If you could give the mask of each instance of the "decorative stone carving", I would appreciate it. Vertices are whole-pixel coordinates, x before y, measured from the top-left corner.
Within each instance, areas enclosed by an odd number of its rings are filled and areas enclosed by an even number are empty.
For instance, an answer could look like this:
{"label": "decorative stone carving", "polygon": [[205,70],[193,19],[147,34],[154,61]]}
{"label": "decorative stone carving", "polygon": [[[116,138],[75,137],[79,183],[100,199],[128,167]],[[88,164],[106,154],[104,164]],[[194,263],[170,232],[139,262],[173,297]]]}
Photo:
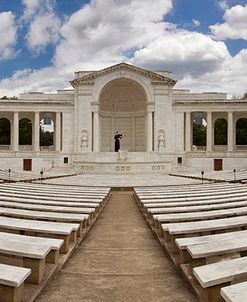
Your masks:
{"label": "decorative stone carving", "polygon": [[163,130],[159,130],[158,135],[158,149],[159,151],[163,151],[165,147],[165,131]]}
{"label": "decorative stone carving", "polygon": [[82,130],[81,143],[81,147],[84,151],[85,150],[88,148],[88,131],[86,130]]}
{"label": "decorative stone carving", "polygon": [[128,150],[118,150],[118,161],[121,162],[126,162],[127,160],[128,154]]}

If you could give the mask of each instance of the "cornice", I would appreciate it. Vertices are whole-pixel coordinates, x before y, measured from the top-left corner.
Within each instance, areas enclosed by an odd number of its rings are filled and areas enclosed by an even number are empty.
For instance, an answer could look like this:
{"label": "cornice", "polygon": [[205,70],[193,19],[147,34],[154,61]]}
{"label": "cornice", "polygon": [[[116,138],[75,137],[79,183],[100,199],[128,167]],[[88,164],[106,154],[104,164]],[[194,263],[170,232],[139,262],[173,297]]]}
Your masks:
{"label": "cornice", "polygon": [[71,84],[74,88],[79,85],[92,85],[94,84],[94,80],[99,77],[116,71],[123,71],[125,70],[134,72],[142,75],[147,77],[151,79],[153,85],[163,85],[174,86],[176,83],[176,81],[167,77],[161,75],[154,72],[150,71],[125,63],[120,63],[115,65],[92,73],[76,79],[70,81]]}

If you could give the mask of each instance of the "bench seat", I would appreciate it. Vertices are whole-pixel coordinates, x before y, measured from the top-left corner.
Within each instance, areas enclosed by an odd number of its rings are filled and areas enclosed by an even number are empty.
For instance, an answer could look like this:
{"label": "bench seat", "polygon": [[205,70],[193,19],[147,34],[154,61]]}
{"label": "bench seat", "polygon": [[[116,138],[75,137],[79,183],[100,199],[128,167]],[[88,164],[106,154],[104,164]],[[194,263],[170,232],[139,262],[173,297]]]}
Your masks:
{"label": "bench seat", "polygon": [[[187,250],[190,255],[192,260],[197,259],[201,259],[203,260],[203,264],[205,263],[209,263],[214,261],[216,260],[212,260],[216,256],[222,256],[229,254],[241,253],[239,254],[242,255],[246,256],[247,246],[247,238],[242,237],[240,238],[233,238],[231,239],[214,242],[210,242],[187,246]],[[217,257],[217,261],[219,260]]]}
{"label": "bench seat", "polygon": [[247,282],[243,282],[221,288],[220,294],[224,299],[227,302],[242,302],[247,301]]}
{"label": "bench seat", "polygon": [[247,213],[247,206],[243,207],[231,209],[216,210],[208,211],[183,213],[169,214],[165,214],[153,215],[153,218],[161,223],[170,222],[191,221],[202,220],[218,218],[230,217],[231,216],[246,215]]}
{"label": "bench seat", "polygon": [[222,192],[217,191],[215,192],[211,192],[211,194],[207,194],[202,192],[198,192],[198,194],[189,194],[179,195],[177,196],[176,194],[172,195],[165,196],[164,194],[156,195],[151,195],[147,196],[139,195],[137,196],[145,203],[149,203],[156,202],[169,201],[171,202],[176,200],[181,201],[188,201],[205,200],[209,200],[212,198],[216,198],[218,199],[225,198],[221,196],[223,196],[227,197],[236,196],[240,196],[244,194],[246,194],[247,190],[246,187],[244,190],[243,188],[238,190],[233,190],[233,189],[228,192],[224,190],[222,190]]}
{"label": "bench seat", "polygon": [[178,238],[175,240],[177,245],[180,250],[185,249],[186,249],[188,245],[194,245],[204,243],[221,241],[222,240],[230,240],[236,238],[243,238],[247,237],[247,230],[242,230],[244,231],[238,231],[226,233],[218,234],[207,235],[195,237],[179,238]]}
{"label": "bench seat", "polygon": [[163,214],[176,213],[180,213],[202,211],[214,210],[221,209],[231,208],[242,207],[246,205],[247,205],[247,199],[242,201],[229,202],[217,204],[202,205],[194,206],[185,206],[161,208],[154,208],[148,209],[148,212],[151,214]]}
{"label": "bench seat", "polygon": [[0,264],[0,292],[1,302],[21,302],[22,298],[22,294],[24,285],[24,281],[28,278],[31,273],[31,269],[13,266],[4,264]]}
{"label": "bench seat", "polygon": [[31,269],[31,273],[27,280],[30,283],[36,284],[40,284],[41,281],[44,275],[46,257],[49,253],[51,251],[51,247],[46,245],[40,245],[25,242],[17,241],[8,240],[0,241],[0,255],[11,257],[10,262],[14,257],[18,257],[23,259],[23,266]]}
{"label": "bench seat", "polygon": [[23,198],[28,199],[26,198],[42,200],[55,201],[66,201],[85,202],[101,202],[103,199],[104,198],[88,196],[84,196],[76,198],[72,197],[60,197],[59,195],[53,196],[41,196],[39,193],[30,197],[28,194],[13,194],[12,192],[6,193],[0,192],[0,196],[1,200],[6,200],[3,198],[9,198],[7,197],[24,199]]}
{"label": "bench seat", "polygon": [[232,197],[230,198],[220,199],[216,199],[212,198],[211,200],[189,201],[184,201],[182,200],[171,202],[169,200],[156,203],[145,203],[145,202],[142,204],[146,209],[157,208],[176,207],[187,206],[209,205],[214,204],[220,204],[228,202],[235,202],[244,201],[246,200],[246,196],[243,195],[241,198]]}
{"label": "bench seat", "polygon": [[74,207],[62,206],[44,205],[29,203],[12,202],[2,201],[0,199],[0,205],[1,209],[2,207],[22,209],[32,210],[45,211],[55,212],[60,213],[58,212],[65,213],[69,213],[86,214],[90,214],[94,212],[94,208],[82,207]]}
{"label": "bench seat", "polygon": [[242,280],[245,281],[247,280],[247,257],[241,257],[243,258],[232,259],[210,264],[197,267],[193,269],[193,273],[196,278],[200,284],[202,289],[202,293],[203,301],[209,302],[216,301],[220,301],[220,289],[225,286],[231,285],[233,282]]}
{"label": "bench seat", "polygon": [[23,234],[32,235],[36,235],[44,237],[54,238],[59,239],[63,239],[64,243],[61,249],[61,253],[67,253],[69,249],[69,242],[71,241],[75,242],[76,238],[80,225],[78,224],[67,223],[55,222],[40,221],[34,220],[19,219],[6,217],[0,217],[0,229],[9,232],[18,232]]}
{"label": "bench seat", "polygon": [[212,234],[213,232],[230,230],[231,231],[239,230],[241,228],[247,228],[247,216],[245,215],[243,216],[233,217],[220,219],[216,219],[200,221],[186,222],[161,224],[161,230],[163,230],[163,234],[165,242],[169,241],[174,240],[179,237],[184,237],[189,236],[192,234]]}
{"label": "bench seat", "polygon": [[51,251],[48,255],[47,258],[47,262],[53,263],[56,264],[58,260],[60,248],[61,248],[64,242],[64,241],[60,239],[46,238],[42,237],[28,236],[17,234],[2,232],[0,232],[0,240],[4,240],[19,241],[25,243],[32,243],[34,244],[47,246],[51,247]]}

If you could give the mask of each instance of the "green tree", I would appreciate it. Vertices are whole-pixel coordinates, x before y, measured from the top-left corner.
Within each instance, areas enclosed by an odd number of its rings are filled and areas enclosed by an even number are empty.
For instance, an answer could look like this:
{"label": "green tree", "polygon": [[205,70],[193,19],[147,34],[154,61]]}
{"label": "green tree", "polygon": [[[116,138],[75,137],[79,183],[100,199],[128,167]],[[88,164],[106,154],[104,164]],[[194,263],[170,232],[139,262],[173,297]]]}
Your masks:
{"label": "green tree", "polygon": [[198,146],[206,146],[206,127],[203,125],[193,123],[193,145]]}
{"label": "green tree", "polygon": [[22,145],[32,145],[32,123],[29,119],[25,118],[22,118],[19,122],[19,144]]}
{"label": "green tree", "polygon": [[241,99],[247,99],[247,93],[246,91]]}
{"label": "green tree", "polygon": [[247,119],[245,118],[241,118],[237,121],[236,126],[236,145],[247,145]]}
{"label": "green tree", "polygon": [[214,131],[214,144],[217,145],[227,145],[227,120],[223,118],[222,118],[215,120]]}
{"label": "green tree", "polygon": [[48,131],[44,131],[41,127],[40,132],[40,146],[52,146],[53,144],[53,134],[55,133]]}
{"label": "green tree", "polygon": [[6,118],[1,118],[0,121],[0,145],[10,145],[10,121]]}

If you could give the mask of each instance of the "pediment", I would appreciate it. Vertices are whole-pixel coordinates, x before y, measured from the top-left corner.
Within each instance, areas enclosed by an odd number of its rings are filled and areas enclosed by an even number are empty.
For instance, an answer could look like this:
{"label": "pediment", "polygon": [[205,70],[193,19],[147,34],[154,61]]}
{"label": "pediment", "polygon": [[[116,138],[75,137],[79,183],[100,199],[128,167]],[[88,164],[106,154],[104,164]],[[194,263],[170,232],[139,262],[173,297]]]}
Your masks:
{"label": "pediment", "polygon": [[120,63],[109,67],[105,68],[101,70],[93,72],[81,77],[77,78],[72,81],[70,81],[71,85],[74,87],[81,85],[93,85],[95,80],[99,77],[103,76],[116,71],[130,71],[144,76],[150,78],[150,79],[154,85],[166,85],[171,86],[173,87],[176,83],[176,81],[170,78],[154,72],[153,71],[149,71],[126,63]]}

